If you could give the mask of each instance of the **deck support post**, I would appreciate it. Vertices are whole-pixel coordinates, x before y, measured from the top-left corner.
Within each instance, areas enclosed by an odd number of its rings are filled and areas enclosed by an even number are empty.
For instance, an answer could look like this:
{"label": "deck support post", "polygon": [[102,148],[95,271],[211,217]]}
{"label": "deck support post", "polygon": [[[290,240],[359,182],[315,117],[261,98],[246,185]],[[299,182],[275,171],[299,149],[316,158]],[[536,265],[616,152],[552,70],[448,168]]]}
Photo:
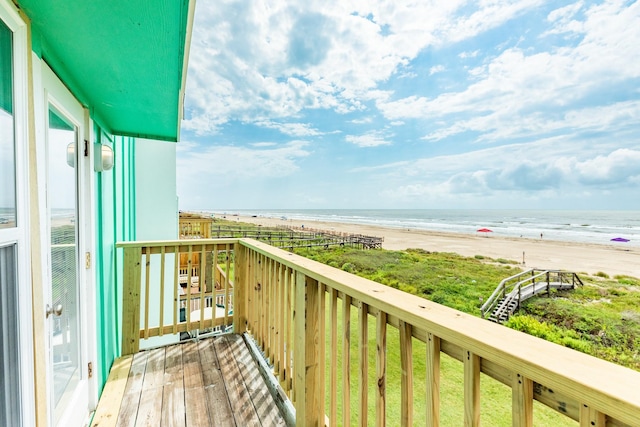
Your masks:
{"label": "deck support post", "polygon": [[321,297],[320,286],[317,280],[311,278],[300,272],[296,272],[295,281],[294,344],[294,381],[296,416],[297,425],[312,426],[320,427],[325,425],[324,408],[322,407],[324,388],[321,376],[321,365],[322,357],[319,351],[321,334],[320,313]]}
{"label": "deck support post", "polygon": [[125,247],[124,251],[123,264],[124,262],[123,287],[122,332],[122,345],[121,350],[122,356],[139,352],[140,327],[140,293],[142,266],[141,267],[142,253],[142,247]]}

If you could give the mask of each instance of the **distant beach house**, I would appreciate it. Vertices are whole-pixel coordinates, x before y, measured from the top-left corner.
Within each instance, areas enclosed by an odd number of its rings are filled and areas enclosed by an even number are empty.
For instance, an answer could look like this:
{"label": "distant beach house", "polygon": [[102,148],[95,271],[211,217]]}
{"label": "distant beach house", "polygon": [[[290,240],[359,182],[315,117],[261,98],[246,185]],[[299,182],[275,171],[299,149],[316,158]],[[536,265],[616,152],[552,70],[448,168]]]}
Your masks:
{"label": "distant beach house", "polygon": [[[175,145],[169,142],[178,140],[194,1],[180,0],[170,2],[105,0],[71,0],[60,2],[45,0],[0,0],[0,214],[0,370],[0,426],[82,426],[95,408],[113,362],[120,353],[121,307],[116,299],[121,295],[116,267],[123,260],[116,252],[114,241],[177,238],[177,202],[175,184]],[[53,215],[63,209],[66,215]]]}

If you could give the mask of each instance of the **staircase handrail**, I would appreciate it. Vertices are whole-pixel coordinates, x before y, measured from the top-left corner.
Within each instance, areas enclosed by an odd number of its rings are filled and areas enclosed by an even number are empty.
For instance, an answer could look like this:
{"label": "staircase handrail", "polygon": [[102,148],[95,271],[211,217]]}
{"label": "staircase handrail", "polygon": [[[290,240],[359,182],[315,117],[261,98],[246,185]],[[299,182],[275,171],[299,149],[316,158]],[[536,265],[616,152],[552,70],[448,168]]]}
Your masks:
{"label": "staircase handrail", "polygon": [[507,278],[503,279],[500,283],[496,288],[492,294],[487,300],[481,307],[482,318],[485,318],[486,314],[492,312],[496,305],[498,300],[502,297],[506,296],[507,292],[504,291],[508,282],[521,276],[536,271],[532,268],[521,272]]}
{"label": "staircase handrail", "polygon": [[542,276],[546,276],[550,273],[556,272],[557,271],[548,270],[544,270],[540,273],[536,274],[524,280],[515,283],[512,289],[508,294],[514,296],[519,293],[523,286],[522,285],[532,281],[535,283],[535,279],[540,277]]}
{"label": "staircase handrail", "polygon": [[[509,305],[509,301],[517,298],[519,307],[522,298],[521,293],[522,289],[533,283],[534,287],[537,279],[546,275],[547,288],[551,282],[550,274],[556,274],[560,283],[569,274],[570,280],[566,283],[571,283],[574,287],[578,284],[584,287],[584,283],[576,273],[563,270],[541,270],[532,268],[507,278],[501,281],[487,301],[482,305],[481,310],[483,319],[487,314],[491,314],[500,308],[498,315]],[[524,279],[510,285],[510,289],[507,293],[507,283],[512,280],[530,273],[534,274]],[[503,307],[499,307],[501,297],[503,300]],[[535,293],[535,286],[533,292]]]}

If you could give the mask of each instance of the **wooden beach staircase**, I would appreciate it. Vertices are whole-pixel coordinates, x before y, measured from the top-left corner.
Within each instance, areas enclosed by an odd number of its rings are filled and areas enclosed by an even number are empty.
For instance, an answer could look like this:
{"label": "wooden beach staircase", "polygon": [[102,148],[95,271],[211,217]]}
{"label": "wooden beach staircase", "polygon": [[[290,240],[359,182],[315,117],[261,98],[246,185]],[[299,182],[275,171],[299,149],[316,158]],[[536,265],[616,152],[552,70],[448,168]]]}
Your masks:
{"label": "wooden beach staircase", "polygon": [[522,272],[502,280],[492,294],[482,306],[481,309],[482,317],[497,323],[502,323],[508,320],[511,315],[519,308],[522,302],[541,293],[545,293],[550,296],[551,289],[562,290],[574,289],[578,285],[584,285],[577,273],[559,270],[529,269]]}

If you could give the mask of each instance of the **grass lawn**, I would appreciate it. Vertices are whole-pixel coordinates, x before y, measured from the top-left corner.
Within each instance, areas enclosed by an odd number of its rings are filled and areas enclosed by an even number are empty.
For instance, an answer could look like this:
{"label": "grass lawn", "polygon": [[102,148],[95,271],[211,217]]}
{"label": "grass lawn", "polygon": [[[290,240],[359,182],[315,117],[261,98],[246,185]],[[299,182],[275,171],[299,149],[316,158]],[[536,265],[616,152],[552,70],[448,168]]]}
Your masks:
{"label": "grass lawn", "polygon": [[[463,364],[441,352],[440,397],[440,417],[442,426],[463,426]],[[505,427],[511,426],[511,389],[491,378],[481,374],[481,423],[486,426]],[[400,386],[401,382],[400,361],[400,342],[398,330],[388,325],[387,332],[387,362],[386,413],[387,425],[391,426],[400,425],[401,409]],[[425,425],[426,409],[425,393],[426,381],[426,345],[418,340],[412,339],[413,355],[414,425]],[[359,381],[358,315],[356,309],[352,307],[350,335],[351,346],[350,357],[350,407],[351,414],[350,425],[358,425],[360,401],[359,395],[361,387]],[[376,416],[375,404],[376,386],[376,322],[374,317],[368,315],[368,425],[372,425]],[[576,426],[577,422],[541,404],[534,402],[534,425],[551,427]],[[338,391],[337,396],[338,424],[342,425],[343,398],[342,387],[342,341],[341,333],[343,325],[342,311],[338,309]],[[326,356],[326,376],[325,380],[326,396],[326,414],[330,409],[330,317],[327,309]]]}

